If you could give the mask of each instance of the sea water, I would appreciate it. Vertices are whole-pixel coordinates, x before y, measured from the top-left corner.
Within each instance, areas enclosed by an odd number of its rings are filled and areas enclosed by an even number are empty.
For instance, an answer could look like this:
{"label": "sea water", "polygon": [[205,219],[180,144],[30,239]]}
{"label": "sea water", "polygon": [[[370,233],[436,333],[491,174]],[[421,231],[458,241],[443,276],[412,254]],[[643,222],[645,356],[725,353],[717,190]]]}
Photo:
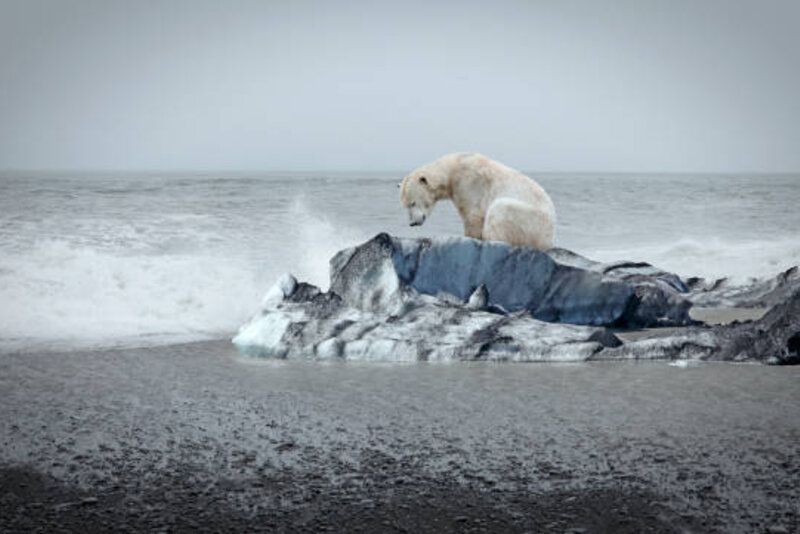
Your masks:
{"label": "sea water", "polygon": [[[315,173],[198,173],[192,174],[8,173],[0,174],[0,352],[149,345],[228,337],[257,310],[262,295],[283,272],[291,272],[301,280],[328,287],[328,259],[339,249],[357,244],[382,231],[402,236],[461,235],[462,227],[454,207],[446,202],[438,205],[424,226],[411,228],[398,200],[397,184],[403,172]],[[556,244],[598,260],[643,260],[685,276],[749,278],[772,276],[800,261],[800,175],[757,176],[713,175],[542,175],[531,173],[553,197],[558,213]]]}

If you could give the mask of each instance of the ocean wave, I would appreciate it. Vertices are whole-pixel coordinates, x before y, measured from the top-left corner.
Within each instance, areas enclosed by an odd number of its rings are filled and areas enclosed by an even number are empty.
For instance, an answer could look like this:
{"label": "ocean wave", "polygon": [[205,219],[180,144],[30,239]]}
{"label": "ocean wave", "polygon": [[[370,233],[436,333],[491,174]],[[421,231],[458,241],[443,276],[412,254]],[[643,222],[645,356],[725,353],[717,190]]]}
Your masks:
{"label": "ocean wave", "polygon": [[235,328],[240,319],[251,313],[258,296],[256,279],[251,269],[237,261],[202,255],[124,256],[85,246],[75,246],[65,241],[49,239],[40,242],[27,252],[4,256],[0,287],[0,300],[4,302],[0,317],[0,347],[5,349],[23,347],[105,346],[146,342],[199,339],[218,337]]}
{"label": "ocean wave", "polygon": [[91,245],[79,235],[74,239],[44,238],[27,247],[5,247],[0,265],[0,351],[151,345],[228,337],[255,311],[263,293],[282,272],[292,271],[302,279],[323,287],[328,286],[328,259],[338,250],[363,240],[358,232],[350,231],[332,219],[315,215],[301,198],[290,204],[289,210],[293,226],[283,231],[276,230],[259,241],[260,251],[251,250],[243,243],[218,251],[169,247],[161,253],[129,247],[108,248],[108,240]]}
{"label": "ocean wave", "polygon": [[800,237],[784,237],[771,240],[760,240],[736,241],[721,238],[683,239],[667,243],[634,245],[622,248],[600,248],[585,252],[589,257],[601,261],[631,260],[645,261],[668,271],[674,272],[683,277],[698,276],[710,279],[728,278],[736,282],[744,282],[749,279],[771,277],[795,265],[800,265]]}
{"label": "ocean wave", "polygon": [[289,210],[290,220],[295,221],[297,245],[292,256],[292,261],[285,270],[297,274],[301,279],[327,290],[329,283],[329,260],[338,251],[365,241],[373,236],[342,224],[334,218],[321,214],[313,213],[304,197],[297,197],[293,201]]}

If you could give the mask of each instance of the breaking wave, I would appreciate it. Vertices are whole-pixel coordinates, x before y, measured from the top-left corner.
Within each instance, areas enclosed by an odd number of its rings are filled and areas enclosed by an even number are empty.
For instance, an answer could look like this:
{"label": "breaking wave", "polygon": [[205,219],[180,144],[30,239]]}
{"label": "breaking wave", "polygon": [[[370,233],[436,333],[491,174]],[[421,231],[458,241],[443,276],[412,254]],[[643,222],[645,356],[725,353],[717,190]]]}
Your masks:
{"label": "breaking wave", "polygon": [[[83,238],[43,238],[27,246],[18,245],[1,251],[0,267],[0,351],[32,350],[61,350],[76,348],[143,346],[227,337],[254,313],[263,293],[282,272],[291,271],[303,279],[324,287],[328,286],[328,260],[333,253],[362,240],[358,233],[345,230],[332,219],[313,215],[302,200],[297,200],[288,208],[292,227],[280,232],[253,239],[254,243],[214,250],[197,244],[187,235],[184,239],[172,238],[169,247],[112,247],[107,242],[89,243]],[[194,220],[181,221],[188,234]]]}
{"label": "breaking wave", "polygon": [[257,287],[255,273],[240,261],[210,256],[181,254],[153,256],[120,255],[96,248],[77,245],[61,240],[43,240],[26,252],[4,257],[0,277],[0,298],[4,303],[0,318],[3,348],[31,347],[63,348],[67,346],[122,345],[211,338],[235,327],[238,320],[250,311]]}
{"label": "breaking wave", "polygon": [[698,276],[710,279],[728,278],[736,282],[744,282],[749,279],[771,277],[795,265],[800,265],[800,236],[796,237],[785,237],[769,241],[745,241],[739,242],[718,238],[696,239],[682,239],[671,243],[659,244],[645,244],[623,248],[604,248],[586,252],[591,258],[601,261],[612,261],[626,259],[648,262],[662,269],[676,273],[683,277]]}

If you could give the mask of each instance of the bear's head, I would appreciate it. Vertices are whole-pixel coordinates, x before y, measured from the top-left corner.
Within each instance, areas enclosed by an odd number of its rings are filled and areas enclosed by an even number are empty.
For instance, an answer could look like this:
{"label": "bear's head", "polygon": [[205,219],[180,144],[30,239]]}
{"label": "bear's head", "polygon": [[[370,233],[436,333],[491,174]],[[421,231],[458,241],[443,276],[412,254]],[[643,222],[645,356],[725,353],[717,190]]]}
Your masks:
{"label": "bear's head", "polygon": [[400,184],[400,199],[403,206],[408,210],[409,216],[409,222],[411,226],[418,226],[424,223],[431,211],[437,199],[429,177],[423,168],[406,176]]}

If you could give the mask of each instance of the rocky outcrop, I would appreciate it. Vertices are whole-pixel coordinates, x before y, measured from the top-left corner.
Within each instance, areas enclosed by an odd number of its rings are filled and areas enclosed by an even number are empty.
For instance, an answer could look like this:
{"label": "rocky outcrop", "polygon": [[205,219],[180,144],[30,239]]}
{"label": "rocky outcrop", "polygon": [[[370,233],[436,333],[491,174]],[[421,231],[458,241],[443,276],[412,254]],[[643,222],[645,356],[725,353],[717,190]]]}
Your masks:
{"label": "rocky outcrop", "polygon": [[714,355],[715,359],[737,361],[750,361],[755,360],[773,364],[800,364],[800,290],[795,285],[795,290],[787,299],[771,308],[760,320],[715,327],[714,331],[719,347]]}
{"label": "rocky outcrop", "polygon": [[[687,281],[642,262],[597,263],[561,248],[546,252],[465,238],[429,239],[401,239],[381,234],[360,246],[338,252],[331,261],[331,286],[327,293],[285,274],[265,296],[262,311],[241,328],[234,341],[243,354],[262,357],[412,361],[470,360],[573,361],[620,359],[667,359],[761,361],[772,363],[796,363],[800,346],[800,278],[790,274],[734,292],[726,285],[708,286],[698,279]],[[795,287],[796,291],[759,321],[712,327],[693,322],[688,313],[693,301],[720,302],[744,295],[746,301],[766,302]]]}
{"label": "rocky outcrop", "polygon": [[543,321],[584,325],[624,327],[673,326],[692,324],[688,311],[692,304],[681,294],[689,290],[678,277],[642,263],[599,264],[560,248],[546,253],[525,247],[512,247],[504,243],[482,241],[468,238],[424,239],[402,239],[380,234],[360,246],[339,252],[331,261],[331,290],[342,297],[347,304],[359,309],[378,312],[396,307],[413,291],[417,293],[463,302],[482,284],[486,290],[488,307],[501,312],[528,311],[532,317]]}
{"label": "rocky outcrop", "polygon": [[800,288],[795,288],[795,292],[783,302],[770,309],[761,319],[722,325],[658,329],[647,332],[618,332],[623,344],[592,355],[590,360],[632,360],[639,359],[724,361],[743,362],[758,362],[781,365],[800,364]]}
{"label": "rocky outcrop", "polygon": [[694,305],[712,307],[763,308],[768,308],[788,300],[800,285],[800,269],[796,266],[781,273],[776,277],[764,280],[753,279],[744,284],[732,282],[728,279],[721,279],[710,281],[700,278],[689,278],[686,283],[690,293],[686,296]]}
{"label": "rocky outcrop", "polygon": [[234,342],[245,355],[265,357],[407,361],[486,360],[541,361],[581,361],[608,346],[618,345],[620,341],[604,328],[544,323],[534,319],[524,312],[501,314],[486,311],[480,304],[482,289],[475,292],[472,306],[428,296],[407,294],[389,310],[377,307],[380,299],[390,300],[390,287],[384,295],[375,290],[375,300],[368,301],[369,311],[348,305],[336,292],[321,292],[318,288],[298,282],[286,274],[274,287],[263,311],[240,330]]}

